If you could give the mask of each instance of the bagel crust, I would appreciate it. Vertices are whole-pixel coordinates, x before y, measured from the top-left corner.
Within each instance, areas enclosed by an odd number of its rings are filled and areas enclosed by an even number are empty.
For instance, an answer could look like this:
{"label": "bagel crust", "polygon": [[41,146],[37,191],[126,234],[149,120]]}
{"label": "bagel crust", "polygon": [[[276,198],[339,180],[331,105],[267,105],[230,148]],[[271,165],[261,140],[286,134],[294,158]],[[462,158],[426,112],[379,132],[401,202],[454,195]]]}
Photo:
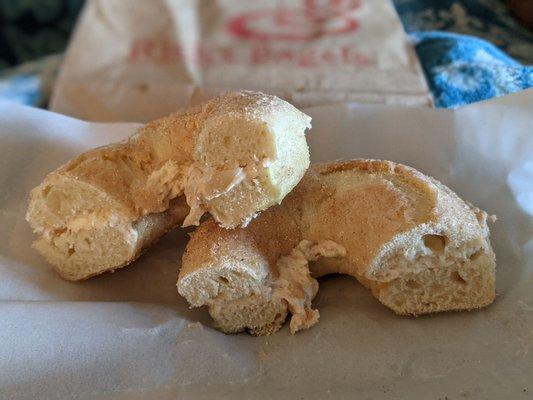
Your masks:
{"label": "bagel crust", "polygon": [[126,141],[95,149],[82,154],[49,174],[40,185],[31,191],[26,218],[39,237],[33,245],[66,280],[79,280],[127,265],[137,258],[143,250],[167,231],[180,224],[195,226],[206,211],[223,227],[228,228],[245,225],[260,212],[280,202],[301,179],[309,165],[309,154],[304,133],[310,126],[310,118],[288,103],[276,97],[257,92],[241,91],[223,95],[197,106],[148,123]]}
{"label": "bagel crust", "polygon": [[255,335],[270,334],[280,329],[288,314],[292,314],[290,327],[292,332],[310,327],[318,321],[318,311],[311,309],[311,302],[318,290],[317,277],[333,273],[349,274],[359,280],[383,304],[400,315],[418,315],[443,311],[475,309],[489,305],[495,299],[495,257],[490,244],[486,213],[464,201],[443,184],[409,167],[388,161],[370,160],[355,160],[313,165],[298,185],[279,206],[272,207],[244,228],[223,230],[212,220],[205,221],[192,235],[184,255],[177,285],[179,293],[194,307],[207,306],[216,326],[225,333],[235,333],[245,330]]}

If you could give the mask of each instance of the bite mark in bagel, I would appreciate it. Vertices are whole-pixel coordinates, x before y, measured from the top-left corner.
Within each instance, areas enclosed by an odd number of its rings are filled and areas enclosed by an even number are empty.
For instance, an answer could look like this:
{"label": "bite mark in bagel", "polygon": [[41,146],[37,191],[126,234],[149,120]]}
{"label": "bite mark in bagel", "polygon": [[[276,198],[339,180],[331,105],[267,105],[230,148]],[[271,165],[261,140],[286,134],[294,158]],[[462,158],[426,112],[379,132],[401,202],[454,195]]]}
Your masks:
{"label": "bite mark in bagel", "polygon": [[[298,185],[280,204],[264,212],[247,227],[228,230],[222,229],[212,220],[205,221],[192,235],[184,255],[177,285],[179,293],[194,307],[206,305],[218,328],[229,334],[245,330],[256,335],[271,334],[281,327],[288,313],[293,313],[291,332],[313,325],[319,316],[310,307],[317,288],[314,278],[333,273],[347,274],[356,278],[371,291],[378,300],[398,314],[417,315],[443,311],[476,309],[490,304],[495,298],[495,257],[490,244],[486,213],[462,200],[443,184],[413,169],[393,162],[374,160],[354,160],[312,166]],[[309,258],[294,254],[325,242],[342,249],[329,258],[324,251]],[[290,295],[279,295],[280,287],[291,288]],[[286,261],[296,257],[298,266],[295,270]]]}

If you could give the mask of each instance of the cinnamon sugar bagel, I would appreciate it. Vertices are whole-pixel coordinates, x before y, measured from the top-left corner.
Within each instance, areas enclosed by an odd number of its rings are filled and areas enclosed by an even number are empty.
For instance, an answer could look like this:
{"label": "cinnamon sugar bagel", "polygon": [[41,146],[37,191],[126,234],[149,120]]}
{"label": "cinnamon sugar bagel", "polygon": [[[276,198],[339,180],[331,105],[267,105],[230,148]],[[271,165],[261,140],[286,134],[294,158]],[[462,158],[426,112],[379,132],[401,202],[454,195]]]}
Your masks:
{"label": "cinnamon sugar bagel", "polygon": [[486,213],[466,202],[441,183],[409,167],[388,161],[354,160],[312,166],[298,185],[280,204],[264,212],[247,227],[228,230],[222,228],[213,220],[204,221],[192,235],[184,255],[177,285],[179,293],[194,307],[207,306],[216,326],[227,334],[246,330],[255,335],[269,334],[279,330],[290,312],[290,332],[310,327],[318,321],[318,311],[312,308],[311,302],[318,290],[317,277],[333,273],[352,275],[368,288],[380,302],[398,314],[415,315],[444,311],[476,309],[490,304],[495,298],[495,257],[490,244]]}
{"label": "cinnamon sugar bagel", "polygon": [[241,91],[219,96],[206,103],[148,123],[128,140],[86,152],[49,174],[39,186],[32,190],[26,218],[39,237],[33,245],[63,277],[70,280],[79,280],[127,265],[138,257],[142,250],[167,231],[178,225],[197,225],[202,215],[207,212],[223,227],[233,227],[245,225],[260,212],[279,202],[299,182],[309,164],[309,154],[304,132],[310,125],[310,118],[288,103],[276,97],[257,92]]}

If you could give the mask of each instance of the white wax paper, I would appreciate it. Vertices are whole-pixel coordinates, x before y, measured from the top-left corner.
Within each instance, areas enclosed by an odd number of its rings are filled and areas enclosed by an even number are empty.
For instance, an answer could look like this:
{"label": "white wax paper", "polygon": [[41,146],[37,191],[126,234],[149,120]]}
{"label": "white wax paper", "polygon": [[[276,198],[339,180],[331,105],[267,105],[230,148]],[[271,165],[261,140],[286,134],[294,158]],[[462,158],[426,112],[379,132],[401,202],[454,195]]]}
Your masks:
{"label": "white wax paper", "polygon": [[389,159],[411,165],[443,181],[465,198],[499,217],[492,229],[492,240],[498,260],[496,302],[485,310],[410,318],[395,316],[351,277],[333,276],[320,279],[320,290],[314,304],[321,314],[319,325],[291,337],[286,327],[272,336],[254,338],[245,334],[228,336],[213,329],[206,309],[191,310],[174,288],[187,232],[178,230],[166,236],[130,267],[78,283],[67,282],[58,277],[31,246],[33,235],[24,218],[28,191],[42,180],[45,174],[83,150],[127,137],[138,127],[134,124],[94,124],[8,103],[0,103],[0,333],[0,399],[154,399],[195,398],[440,399],[528,399],[533,397],[533,90],[452,111],[402,107],[339,105],[306,109],[313,117],[313,129],[307,134],[313,161],[365,157]]}

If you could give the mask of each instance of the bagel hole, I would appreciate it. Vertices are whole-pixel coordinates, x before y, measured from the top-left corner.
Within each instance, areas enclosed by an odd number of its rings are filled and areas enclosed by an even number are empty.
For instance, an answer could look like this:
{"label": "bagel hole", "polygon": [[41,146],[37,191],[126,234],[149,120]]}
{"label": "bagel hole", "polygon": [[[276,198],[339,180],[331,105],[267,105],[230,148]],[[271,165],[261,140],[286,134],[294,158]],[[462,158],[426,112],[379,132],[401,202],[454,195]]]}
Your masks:
{"label": "bagel hole", "polygon": [[439,252],[443,251],[446,245],[447,240],[446,237],[441,235],[428,234],[423,236],[423,241],[425,246],[435,252]]}
{"label": "bagel hole", "polygon": [[451,276],[452,280],[461,284],[466,284],[466,280],[463,278],[461,276],[457,271],[453,271],[451,274]]}

